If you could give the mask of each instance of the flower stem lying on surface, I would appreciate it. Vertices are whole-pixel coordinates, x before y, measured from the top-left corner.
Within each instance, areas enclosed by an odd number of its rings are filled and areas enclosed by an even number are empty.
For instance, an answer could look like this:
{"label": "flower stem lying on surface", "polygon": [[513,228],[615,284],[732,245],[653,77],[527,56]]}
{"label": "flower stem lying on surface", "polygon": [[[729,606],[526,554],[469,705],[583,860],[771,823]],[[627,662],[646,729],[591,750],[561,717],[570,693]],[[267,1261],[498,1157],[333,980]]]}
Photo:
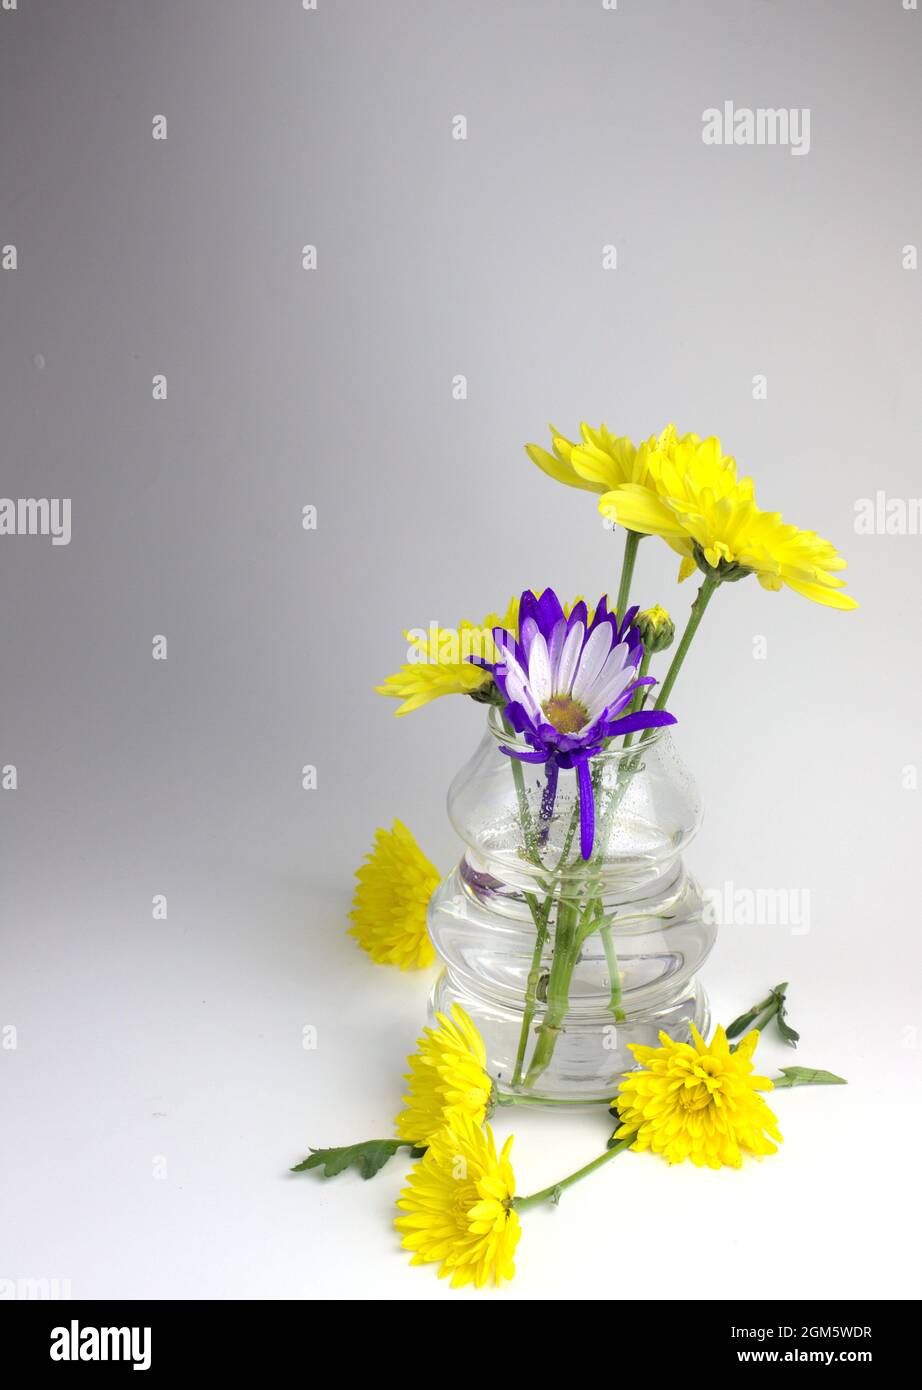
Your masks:
{"label": "flower stem lying on surface", "polygon": [[784,982],[771,991],[769,995],[743,1014],[734,1019],[726,1029],[727,1038],[732,1039],[746,1032],[754,1025],[756,1020],[760,1019],[760,1030],[771,1018],[777,1010],[779,994],[782,998],[788,984]]}
{"label": "flower stem lying on surface", "polygon": [[787,995],[788,982],[782,982],[771,990],[768,996],[732,1022],[726,1030],[727,1038],[734,1038],[746,1032],[753,1027],[757,1027],[761,1032],[774,1017],[782,1040],[795,1047],[801,1036],[786,1021]]}
{"label": "flower stem lying on surface", "polygon": [[509,1205],[518,1212],[548,1201],[557,1204],[564,1190],[599,1168],[630,1146],[636,1137],[632,1134],[618,1142],[585,1166],[557,1182],[533,1194],[523,1197],[514,1197]]}

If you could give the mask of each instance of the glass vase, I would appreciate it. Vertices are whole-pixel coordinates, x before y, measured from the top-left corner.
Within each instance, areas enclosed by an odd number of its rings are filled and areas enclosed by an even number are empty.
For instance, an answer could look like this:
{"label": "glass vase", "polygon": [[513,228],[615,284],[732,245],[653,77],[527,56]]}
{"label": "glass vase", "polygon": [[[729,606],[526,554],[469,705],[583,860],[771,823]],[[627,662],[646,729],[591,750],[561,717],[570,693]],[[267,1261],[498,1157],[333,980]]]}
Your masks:
{"label": "glass vase", "polygon": [[501,1090],[545,1104],[609,1102],[624,1071],[636,1065],[628,1044],[655,1044],[660,1030],[677,1040],[688,1039],[692,1022],[705,1034],[709,1021],[707,998],[696,977],[714,942],[717,927],[705,917],[700,889],[684,868],[682,854],[700,825],[701,808],[694,782],[677,754],[669,731],[661,729],[616,741],[590,761],[595,818],[594,848],[588,861],[580,851],[580,813],[575,772],[561,770],[553,805],[548,805],[546,768],[504,755],[502,746],[528,752],[528,744],[505,727],[499,710],[491,706],[481,745],[451,783],[448,814],[466,849],[457,867],[438,887],[429,905],[429,931],[443,968],[432,993],[431,1009],[445,1012],[457,1001],[469,1013],[485,1041],[488,1069]]}

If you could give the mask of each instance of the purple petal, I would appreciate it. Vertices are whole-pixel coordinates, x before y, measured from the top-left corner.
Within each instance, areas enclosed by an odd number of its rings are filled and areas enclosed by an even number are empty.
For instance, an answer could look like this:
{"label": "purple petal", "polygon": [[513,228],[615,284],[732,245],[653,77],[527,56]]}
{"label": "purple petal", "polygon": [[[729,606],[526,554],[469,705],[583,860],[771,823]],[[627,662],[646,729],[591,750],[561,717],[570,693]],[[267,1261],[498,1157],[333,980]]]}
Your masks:
{"label": "purple petal", "polygon": [[563,618],[563,609],[558,597],[552,588],[546,588],[538,601],[539,624],[546,639],[548,639],[556,623]]}
{"label": "purple petal", "polygon": [[503,712],[506,719],[516,732],[523,732],[533,727],[526,708],[520,702],[509,702]]}
{"label": "purple petal", "polygon": [[550,760],[547,765],[546,774],[546,785],[543,793],[540,812],[541,820],[547,823],[551,819],[555,805],[559,772],[559,768],[556,762]]}
{"label": "purple petal", "polygon": [[513,757],[523,762],[534,764],[543,763],[547,761],[547,754],[540,752],[532,752],[530,753],[510,748],[505,745],[500,745],[500,751],[508,756]]}
{"label": "purple petal", "polygon": [[567,631],[570,632],[577,622],[581,622],[585,631],[587,624],[587,607],[585,601],[581,600],[574,606],[567,621]]}
{"label": "purple petal", "polygon": [[618,631],[618,641],[625,640],[626,635],[632,626],[639,610],[639,605],[635,605],[627,609],[620,623]]}
{"label": "purple petal", "polygon": [[587,760],[580,761],[576,767],[580,810],[580,833],[581,855],[584,860],[590,859],[593,849],[595,828],[594,823],[594,806],[591,776]]}
{"label": "purple petal", "polygon": [[670,725],[676,723],[676,717],[666,711],[648,710],[650,711],[639,711],[608,721],[607,733],[612,736],[630,733],[639,730]]}
{"label": "purple petal", "polygon": [[520,634],[526,619],[531,619],[537,623],[539,608],[538,601],[533,591],[529,589],[523,592],[520,598],[518,619]]}
{"label": "purple petal", "polygon": [[495,627],[492,631],[493,639],[500,653],[500,665],[505,659],[505,652],[509,652],[523,671],[527,671],[527,661],[525,653],[520,643],[516,641],[515,636],[502,627]]}

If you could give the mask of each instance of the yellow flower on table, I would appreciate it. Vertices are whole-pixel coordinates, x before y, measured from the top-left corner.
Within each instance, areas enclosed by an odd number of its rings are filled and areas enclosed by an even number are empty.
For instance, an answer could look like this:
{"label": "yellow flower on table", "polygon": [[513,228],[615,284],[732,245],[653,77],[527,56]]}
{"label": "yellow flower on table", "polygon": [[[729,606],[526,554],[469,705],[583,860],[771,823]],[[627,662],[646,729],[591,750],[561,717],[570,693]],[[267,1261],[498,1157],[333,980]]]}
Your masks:
{"label": "yellow flower on table", "polygon": [[514,1277],[514,1254],[520,1235],[519,1215],[509,1206],[514,1195],[514,1177],[509,1157],[513,1139],[509,1138],[498,1155],[490,1126],[482,1129],[469,1114],[450,1111],[444,1128],[434,1137],[424,1157],[414,1166],[397,1204],[402,1214],[395,1219],[405,1249],[413,1252],[412,1264],[440,1263],[439,1277],[450,1277],[452,1286],[496,1284]]}
{"label": "yellow flower on table", "polygon": [[774,1115],[758,1092],[774,1089],[770,1078],[753,1074],[753,1055],[760,1033],[753,1029],[732,1052],[722,1026],[708,1045],[692,1025],[693,1044],[674,1042],[665,1032],[660,1033],[661,1048],[630,1045],[640,1069],[626,1074],[613,1105],[622,1121],[614,1136],[620,1140],[636,1133],[633,1151],[651,1150],[676,1164],[689,1158],[697,1167],[741,1166],[743,1151],[759,1156],[776,1152],[777,1142],[783,1141]]}
{"label": "yellow flower on table", "polygon": [[463,1008],[456,1003],[452,1007],[450,1018],[443,1014],[436,1014],[437,1027],[425,1029],[417,1044],[417,1051],[408,1058],[410,1070],[405,1079],[409,1082],[409,1093],[403,1098],[406,1108],[396,1118],[397,1133],[401,1139],[422,1147],[444,1126],[447,1110],[465,1112],[478,1126],[484,1123],[491,1100],[492,1082],[486,1071],[486,1052],[478,1030]]}
{"label": "yellow flower on table", "polygon": [[390,830],[377,829],[374,845],[365,862],[356,872],[357,883],[350,918],[353,924],[349,932],[376,963],[399,965],[401,969],[423,968],[432,964],[435,954],[427,932],[426,915],[429,900],[440,880],[440,874],[423,853],[409,829],[396,818]]}

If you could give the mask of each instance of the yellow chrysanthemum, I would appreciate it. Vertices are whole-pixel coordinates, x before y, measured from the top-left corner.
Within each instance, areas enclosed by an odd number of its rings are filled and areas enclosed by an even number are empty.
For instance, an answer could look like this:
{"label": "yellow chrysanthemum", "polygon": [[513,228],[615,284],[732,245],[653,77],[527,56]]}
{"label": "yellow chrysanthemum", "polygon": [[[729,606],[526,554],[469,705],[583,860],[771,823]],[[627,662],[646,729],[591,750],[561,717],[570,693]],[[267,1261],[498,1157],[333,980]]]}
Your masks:
{"label": "yellow chrysanthemum", "polygon": [[[492,665],[500,659],[492,634],[494,627],[500,627],[518,636],[519,597],[511,599],[504,615],[489,613],[479,625],[463,619],[456,629],[433,627],[423,636],[406,631],[404,635],[417,659],[404,665],[375,689],[377,693],[399,699],[403,702],[395,712],[400,717],[443,695],[485,693],[493,683],[492,674],[469,661],[468,656],[481,657]],[[577,598],[563,608],[567,615],[581,599]],[[592,620],[594,609],[588,608],[588,621]]]}
{"label": "yellow chrysanthemum", "polygon": [[377,693],[399,699],[403,702],[395,712],[398,716],[406,714],[443,695],[456,694],[473,694],[492,684],[492,674],[467,660],[470,655],[482,657],[491,664],[499,659],[492,636],[493,627],[500,627],[517,632],[519,599],[512,598],[503,616],[490,612],[479,625],[463,619],[455,629],[434,628],[423,637],[407,631],[404,635],[416,659],[404,665],[375,689]]}
{"label": "yellow chrysanthemum", "polygon": [[584,422],[580,426],[582,442],[571,441],[550,426],[553,454],[534,444],[525,445],[529,458],[551,478],[570,486],[603,494],[625,483],[643,483],[646,478],[646,458],[649,446],[645,443],[638,447],[628,438],[611,434],[603,422],[597,431]]}
{"label": "yellow chrysanthemum", "polygon": [[774,1115],[757,1092],[774,1089],[771,1079],[753,1074],[752,1056],[760,1035],[756,1029],[750,1032],[732,1053],[723,1027],[719,1027],[708,1045],[692,1025],[693,1044],[675,1042],[664,1032],[659,1033],[661,1048],[631,1045],[631,1050],[643,1070],[627,1073],[614,1103],[622,1122],[614,1137],[625,1138],[636,1132],[635,1151],[650,1150],[677,1164],[688,1158],[698,1167],[741,1166],[743,1150],[758,1156],[776,1152],[776,1141],[783,1141]]}
{"label": "yellow chrysanthemum", "polygon": [[520,1235],[519,1217],[509,1204],[514,1195],[514,1175],[508,1158],[513,1141],[510,1136],[498,1157],[490,1128],[483,1129],[467,1114],[453,1111],[419,1163],[413,1168],[396,1206],[404,1213],[395,1220],[404,1248],[413,1252],[412,1264],[440,1263],[439,1277],[450,1277],[453,1288],[473,1283],[479,1287],[514,1277],[514,1254]]}
{"label": "yellow chrysanthemum", "polygon": [[374,845],[365,862],[356,872],[357,883],[350,918],[353,923],[350,933],[377,963],[396,964],[402,969],[424,968],[434,961],[434,951],[427,932],[426,913],[429,900],[440,879],[439,872],[423,854],[410,830],[396,818],[390,831],[380,828],[376,832]]}
{"label": "yellow chrysanthemum", "polygon": [[483,1124],[491,1100],[492,1082],[486,1071],[486,1055],[484,1045],[477,1028],[462,1007],[456,1003],[452,1006],[451,1019],[440,1013],[436,1015],[438,1027],[425,1029],[417,1044],[418,1050],[407,1059],[411,1070],[405,1077],[410,1088],[404,1099],[406,1108],[396,1118],[397,1133],[401,1139],[424,1147],[443,1126],[448,1109],[458,1110],[469,1116],[478,1125]]}
{"label": "yellow chrysanthemum", "polygon": [[682,558],[678,579],[686,579],[701,562],[717,572],[720,577],[733,578],[752,572],[766,589],[777,590],[785,584],[800,594],[827,606],[845,609],[857,607],[855,600],[841,592],[844,582],[835,575],[847,565],[831,543],[815,534],[784,523],[779,514],[762,511],[755,502],[751,478],[738,479],[734,458],[723,455],[719,439],[678,434],[671,425],[652,444],[646,459],[647,481],[620,483],[602,496],[598,506],[603,515],[633,531],[661,536]]}

